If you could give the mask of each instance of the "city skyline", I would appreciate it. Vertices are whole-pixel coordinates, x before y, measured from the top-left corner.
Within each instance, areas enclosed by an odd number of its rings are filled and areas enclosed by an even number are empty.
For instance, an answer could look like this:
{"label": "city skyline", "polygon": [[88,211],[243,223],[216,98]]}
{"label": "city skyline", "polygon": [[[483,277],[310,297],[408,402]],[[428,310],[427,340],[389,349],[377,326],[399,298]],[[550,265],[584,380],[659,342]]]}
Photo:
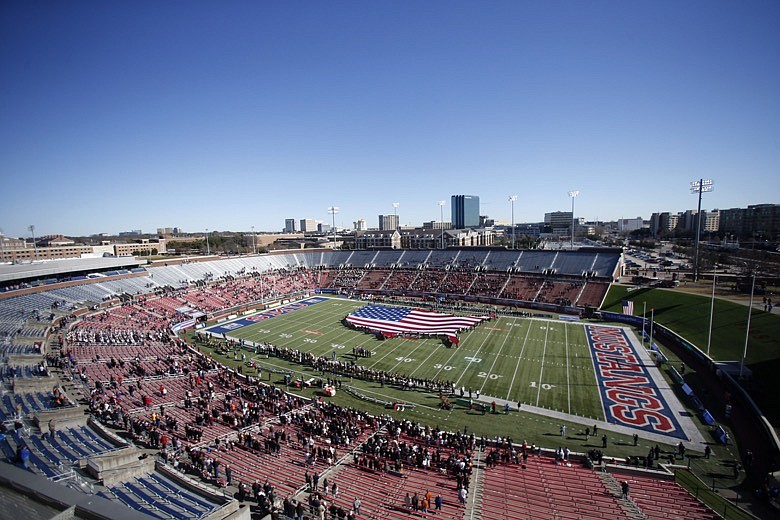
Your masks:
{"label": "city skyline", "polygon": [[452,193],[479,194],[480,213],[502,222],[537,222],[549,211],[568,211],[570,190],[577,190],[576,215],[588,221],[648,217],[655,211],[679,212],[697,207],[688,183],[713,178],[716,188],[703,196],[702,209],[723,209],[778,202],[777,166],[780,162],[780,73],[778,66],[780,3],[738,4],[722,1],[632,3],[496,2],[489,8],[464,2],[389,5],[346,2],[335,6],[309,2],[296,5],[237,2],[228,6],[203,3],[30,3],[4,2],[0,26],[0,62],[6,73],[0,88],[0,185],[5,196],[0,209],[0,227],[7,236],[53,234],[79,236],[176,225],[191,233],[202,229],[280,231],[286,218],[311,218],[330,224],[329,207],[339,206],[335,226],[349,229],[354,221],[398,212],[400,226],[440,220],[440,199],[448,216]]}
{"label": "city skyline", "polygon": [[[81,235],[71,235],[60,233],[39,234],[35,236],[37,242],[47,238],[70,237],[124,236],[129,235],[203,235],[207,233],[222,233],[293,234],[313,233],[317,235],[319,226],[326,228],[327,232],[331,232],[331,223],[319,219],[303,218],[285,218],[281,229],[263,230],[251,228],[190,230],[181,226],[173,227],[157,227],[155,231],[146,231],[141,229],[88,233]],[[648,217],[639,216],[628,218],[590,220],[575,214],[579,226],[599,224],[620,226],[637,220],[643,223],[645,228],[653,229],[654,219],[671,217],[676,223],[680,218],[681,226],[686,229],[690,228],[697,214],[697,209],[689,209],[677,212],[658,209]],[[378,231],[397,228],[411,228],[422,229],[426,226],[440,222],[453,225],[450,229],[458,229],[450,219],[433,219],[412,225],[391,224],[400,218],[397,214],[386,215],[378,214],[379,219],[376,226],[368,226],[366,219],[361,218],[343,227],[336,225],[337,231]],[[520,222],[496,221],[483,227],[511,228],[512,223],[516,226],[538,225],[555,227],[554,221],[566,222],[566,226],[556,226],[561,227],[571,226],[572,210],[556,210],[547,212],[539,219]],[[717,224],[719,215],[736,211],[744,211],[772,206],[776,208],[778,204],[752,204],[742,208],[727,208],[701,209],[702,214],[707,215],[708,227],[713,227],[712,221]],[[0,235],[24,240],[31,237],[32,229],[27,229],[29,237],[21,236],[16,237],[0,231]],[[478,228],[484,226],[466,226],[466,228]],[[717,226],[707,231],[717,232]],[[295,229],[288,228],[291,223]]]}

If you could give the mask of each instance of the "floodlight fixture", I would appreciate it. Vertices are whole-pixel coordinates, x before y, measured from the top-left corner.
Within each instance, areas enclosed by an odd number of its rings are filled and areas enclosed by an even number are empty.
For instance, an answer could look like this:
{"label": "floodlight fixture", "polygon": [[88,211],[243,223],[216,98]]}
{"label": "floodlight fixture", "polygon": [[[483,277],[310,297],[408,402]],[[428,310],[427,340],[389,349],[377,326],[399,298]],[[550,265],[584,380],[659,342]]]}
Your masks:
{"label": "floodlight fixture", "polygon": [[691,193],[708,192],[712,192],[714,187],[714,182],[710,179],[700,179],[702,180],[690,182],[690,187]]}

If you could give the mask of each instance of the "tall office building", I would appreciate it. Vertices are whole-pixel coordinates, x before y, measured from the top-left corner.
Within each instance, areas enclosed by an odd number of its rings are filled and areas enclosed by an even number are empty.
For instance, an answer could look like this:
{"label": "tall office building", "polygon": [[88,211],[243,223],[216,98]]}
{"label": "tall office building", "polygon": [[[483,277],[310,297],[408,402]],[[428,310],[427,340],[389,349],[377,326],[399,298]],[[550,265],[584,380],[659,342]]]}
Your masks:
{"label": "tall office building", "polygon": [[294,218],[287,218],[289,219],[285,219],[285,223],[284,232],[287,233],[295,233],[296,231],[296,223]]}
{"label": "tall office building", "polygon": [[451,198],[451,206],[452,224],[455,229],[476,228],[480,226],[480,210],[479,197],[472,195],[453,195]]}
{"label": "tall office building", "polygon": [[317,232],[318,230],[317,222],[313,219],[300,219],[300,232],[307,233]]}
{"label": "tall office building", "polygon": [[379,225],[379,231],[395,230],[399,228],[399,218],[397,214],[390,215],[378,215]]}

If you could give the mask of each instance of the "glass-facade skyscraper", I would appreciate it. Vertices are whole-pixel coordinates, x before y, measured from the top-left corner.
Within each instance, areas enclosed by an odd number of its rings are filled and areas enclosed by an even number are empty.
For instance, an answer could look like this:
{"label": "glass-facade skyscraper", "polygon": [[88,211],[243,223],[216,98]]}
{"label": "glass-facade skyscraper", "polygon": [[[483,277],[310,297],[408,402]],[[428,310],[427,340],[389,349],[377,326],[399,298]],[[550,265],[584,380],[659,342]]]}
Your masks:
{"label": "glass-facade skyscraper", "polygon": [[480,205],[478,196],[470,195],[453,195],[451,198],[451,206],[452,224],[455,229],[476,228],[480,227]]}

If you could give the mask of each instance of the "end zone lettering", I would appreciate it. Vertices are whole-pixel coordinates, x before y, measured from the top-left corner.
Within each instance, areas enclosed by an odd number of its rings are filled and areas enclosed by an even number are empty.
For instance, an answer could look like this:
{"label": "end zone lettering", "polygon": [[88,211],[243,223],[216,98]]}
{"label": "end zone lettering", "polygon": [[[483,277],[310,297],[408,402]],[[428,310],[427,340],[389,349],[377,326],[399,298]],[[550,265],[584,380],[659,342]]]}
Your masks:
{"label": "end zone lettering", "polygon": [[684,439],[684,433],[647,369],[629,341],[625,331],[619,328],[593,326],[589,325],[585,328],[593,359],[606,417],[609,422]]}

